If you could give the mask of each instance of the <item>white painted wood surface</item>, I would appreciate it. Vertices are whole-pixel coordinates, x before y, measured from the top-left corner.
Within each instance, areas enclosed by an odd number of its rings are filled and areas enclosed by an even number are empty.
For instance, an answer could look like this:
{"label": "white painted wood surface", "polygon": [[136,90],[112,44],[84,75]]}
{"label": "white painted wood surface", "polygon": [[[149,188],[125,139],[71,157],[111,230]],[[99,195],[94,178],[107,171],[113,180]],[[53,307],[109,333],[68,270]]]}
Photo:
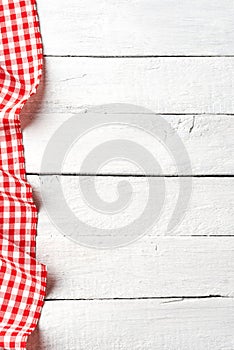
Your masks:
{"label": "white painted wood surface", "polygon": [[[46,263],[49,269],[48,298],[64,299],[91,298],[142,297],[218,295],[232,296],[234,287],[233,271],[234,267],[234,242],[233,237],[208,237],[214,235],[233,235],[234,227],[232,218],[233,198],[233,178],[195,178],[191,202],[184,219],[179,227],[171,233],[172,237],[167,235],[166,228],[169,218],[169,213],[172,213],[178,189],[176,185],[177,179],[170,178],[166,179],[168,188],[170,188],[162,214],[158,223],[139,240],[123,248],[108,250],[91,249],[79,245],[79,232],[77,232],[77,242],[72,241],[66,237],[66,232],[60,232],[50,220],[42,203],[39,191],[39,180],[37,176],[30,176],[29,179],[34,189],[40,211],[37,243],[39,260]],[[63,181],[67,200],[77,216],[86,222],[97,227],[109,228],[113,226],[113,222],[88,209],[86,203],[82,201],[80,194],[77,190],[78,177],[64,177]],[[128,223],[130,214],[130,222],[136,218],[142,205],[142,198],[145,198],[146,185],[144,179],[130,178],[133,188],[139,194],[133,199],[135,203],[129,213],[124,210],[120,213],[121,218],[112,220],[117,223],[116,227]],[[107,200],[114,199],[116,184],[122,179],[109,177],[102,177],[97,179],[97,191],[102,197],[107,193],[111,194],[103,197]],[[48,195],[56,199],[56,194],[52,189]],[[43,181],[51,182],[51,177],[43,177]],[[188,237],[192,235],[207,235],[207,237]],[[63,214],[58,211],[58,222]],[[86,187],[90,186],[88,177]]]}
{"label": "white painted wood surface", "polygon": [[[152,118],[156,120],[163,117],[172,127],[184,143],[191,162],[191,170],[184,171],[183,175],[230,174],[234,174],[234,117],[222,115],[167,115],[161,116],[154,116],[141,116],[145,118],[145,131],[130,126],[112,126],[98,127],[95,131],[84,136],[75,142],[64,160],[64,162],[61,172],[79,174],[84,172],[81,169],[82,164],[89,152],[102,143],[115,139],[131,140],[140,144],[158,161],[162,168],[162,173],[168,175],[174,175],[179,173],[178,166],[183,167],[184,158],[182,153],[178,159],[176,164],[165,146],[165,142],[159,142],[157,138],[149,135],[148,130],[152,132],[156,131],[151,122]],[[32,116],[29,112],[22,113],[22,123],[24,131],[24,140],[26,160],[26,166],[29,173],[41,173],[41,163],[47,144],[58,128],[71,118],[73,118],[73,114],[67,113],[41,113]],[[117,161],[113,161],[99,169],[99,173],[106,174],[142,174],[142,169],[129,163],[125,160],[120,159]],[[56,158],[55,156],[48,165],[47,172],[51,173],[55,172],[55,166],[53,162]],[[91,162],[86,172],[92,174],[96,174],[97,170]],[[82,125],[83,115],[77,115],[77,130]],[[154,175],[160,175],[152,164],[149,174]],[[117,119],[122,114],[113,114],[109,116],[110,122]],[[57,150],[59,141],[54,142],[54,149]],[[67,132],[64,137],[69,134]]]}
{"label": "white painted wood surface", "polygon": [[112,103],[127,103],[142,106],[151,110],[155,113],[167,113],[172,114],[179,113],[196,113],[227,114],[234,113],[233,89],[234,79],[234,58],[220,57],[211,58],[207,57],[193,58],[189,57],[183,58],[174,57],[154,58],[91,58],[63,57],[50,57],[45,60],[45,82],[40,86],[39,91],[27,104],[27,109],[34,113],[38,111],[45,113],[55,112],[60,113],[70,112],[75,113],[90,106]]}
{"label": "white painted wood surface", "polygon": [[233,18],[234,14],[233,4],[231,0],[194,0],[190,1],[184,0],[179,1],[173,0],[130,0],[126,1],[108,0],[93,1],[89,0],[51,0],[47,2],[39,0],[38,5],[45,50],[45,54],[56,55],[160,55],[227,55],[234,54],[233,34],[234,30]]}
{"label": "white painted wood surface", "polygon": [[[142,237],[133,243],[121,248],[105,250],[87,248],[68,239],[68,232],[61,233],[50,221],[40,195],[39,176],[29,175],[39,212],[37,255],[39,260],[47,264],[49,272],[47,296],[39,327],[29,340],[29,350],[188,350],[234,350],[233,322],[234,218],[233,214],[234,134],[234,106],[233,97],[234,75],[234,3],[229,0],[199,0],[195,1],[157,0],[101,0],[97,2],[89,0],[52,0],[48,2],[37,0],[46,58],[44,77],[37,94],[28,102],[22,114],[27,173],[39,174],[46,183],[50,184],[54,177],[41,175],[41,161],[47,143],[57,129],[74,114],[88,110],[92,106],[115,103],[115,118],[124,113],[120,103],[140,106],[151,110],[156,121],[162,115],[178,134],[186,147],[192,166],[191,170],[182,174],[193,177],[193,190],[191,200],[183,220],[170,236],[165,234],[165,228],[171,216],[178,194],[178,178],[165,178],[166,192],[165,204],[158,223]],[[178,170],[166,149],[155,140],[132,129],[108,127],[81,139],[71,150],[66,159],[62,172],[75,176],[56,176],[62,182],[67,201],[78,217],[97,226],[122,225],[139,213],[145,199],[149,175],[159,175],[153,167],[147,170],[146,177],[137,177],[142,171],[121,161],[111,163],[101,169],[102,176],[97,178],[97,192],[104,200],[116,199],[116,187],[120,179],[119,175],[131,175],[124,178],[133,185],[133,201],[128,212],[124,211],[114,220],[102,217],[85,206],[77,186],[82,161],[92,148],[108,137],[120,136],[141,143],[161,165],[163,175],[178,175]],[[147,114],[145,118],[145,129],[153,131],[155,125],[149,121],[152,116]],[[96,170],[91,163],[86,173],[94,174]],[[87,191],[93,177],[85,177]],[[57,199],[52,186],[47,193]],[[130,106],[128,114],[134,116],[135,108]],[[53,161],[46,171],[54,172]],[[182,155],[177,163],[183,164]]]}
{"label": "white painted wood surface", "polygon": [[199,237],[156,237],[146,236],[126,247],[106,251],[86,248],[72,242],[57,232],[49,224],[46,232],[39,231],[38,243],[38,259],[46,263],[48,267],[48,299],[74,299],[105,298],[135,298],[171,296],[199,296],[220,295],[233,297],[234,282],[233,273],[234,264],[233,260],[234,248],[233,237],[213,237],[209,238]]}
{"label": "white painted wood surface", "polygon": [[122,350],[162,350],[230,350],[234,348],[233,329],[234,316],[233,303],[230,299],[216,299],[178,300],[173,299],[153,300],[125,300],[85,301],[70,301],[46,302],[38,330],[31,339],[29,349],[44,350],[64,350],[64,346],[71,350],[107,350],[111,349]]}
{"label": "white painted wood surface", "polygon": [[[80,189],[79,177],[73,176],[43,176],[41,180],[46,191],[45,201],[50,198],[57,198],[56,188],[53,181],[60,181],[66,201],[71,209],[78,218],[92,226],[110,229],[125,226],[140,216],[147,203],[148,197],[148,179],[140,177],[110,177],[100,176],[95,179],[95,186],[97,195],[104,201],[108,203],[115,201],[118,196],[118,185],[122,180],[123,189],[131,194],[131,201],[118,212],[110,216],[100,213],[96,207],[92,208],[93,203],[87,202],[83,195],[84,192]],[[215,236],[234,235],[234,224],[232,216],[234,204],[234,179],[229,177],[225,178],[217,178],[193,178],[192,191],[190,202],[183,219],[179,225],[169,234],[177,236]],[[149,234],[153,236],[157,235],[163,237],[166,233],[166,229],[176,204],[179,192],[179,182],[177,178],[164,178],[166,190],[164,205],[161,212],[160,218],[151,228]],[[40,191],[40,182],[37,176],[30,176],[29,179],[32,184],[38,202],[41,203],[39,191]],[[44,206],[41,204],[41,218],[39,223],[42,231],[47,230],[48,221],[44,215]],[[85,188],[88,192],[92,191],[93,177],[88,176],[83,178]],[[61,219],[63,205],[57,215],[57,220]],[[158,192],[158,196],[164,195],[162,192]],[[158,177],[152,180],[157,183]],[[152,216],[154,212],[154,208],[152,208]],[[147,221],[144,226],[147,228]],[[131,184],[131,189],[127,186]]]}

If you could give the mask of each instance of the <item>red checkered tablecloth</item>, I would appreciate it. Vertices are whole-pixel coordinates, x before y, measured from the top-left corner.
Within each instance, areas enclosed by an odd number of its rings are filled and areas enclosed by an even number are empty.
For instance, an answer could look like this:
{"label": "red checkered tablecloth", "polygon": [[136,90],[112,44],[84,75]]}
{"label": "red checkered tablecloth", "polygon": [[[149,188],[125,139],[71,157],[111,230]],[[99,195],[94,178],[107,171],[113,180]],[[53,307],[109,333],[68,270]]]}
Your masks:
{"label": "red checkered tablecloth", "polygon": [[46,283],[46,267],[35,260],[35,246],[37,215],[37,211],[32,198],[32,190],[26,179],[22,138],[19,116],[21,109],[30,96],[35,92],[41,75],[42,67],[42,47],[35,1],[31,0],[0,0],[0,26],[1,30],[0,45],[0,348],[9,349],[26,349],[27,338],[35,328],[43,305]]}

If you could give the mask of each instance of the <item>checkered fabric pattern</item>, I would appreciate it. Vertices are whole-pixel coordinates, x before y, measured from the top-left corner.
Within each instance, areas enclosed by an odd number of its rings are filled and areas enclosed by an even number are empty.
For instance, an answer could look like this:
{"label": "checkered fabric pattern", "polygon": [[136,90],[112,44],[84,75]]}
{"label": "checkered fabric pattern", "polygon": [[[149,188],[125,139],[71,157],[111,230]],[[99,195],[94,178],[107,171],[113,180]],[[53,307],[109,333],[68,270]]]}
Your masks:
{"label": "checkered fabric pattern", "polygon": [[36,327],[44,301],[46,282],[46,267],[35,260],[35,247],[37,216],[37,211],[32,198],[32,190],[26,179],[22,138],[19,116],[21,109],[30,96],[35,92],[40,79],[42,68],[42,47],[35,1],[31,0],[0,0],[0,28],[1,32],[0,43],[0,348],[19,350],[26,349],[27,338]]}

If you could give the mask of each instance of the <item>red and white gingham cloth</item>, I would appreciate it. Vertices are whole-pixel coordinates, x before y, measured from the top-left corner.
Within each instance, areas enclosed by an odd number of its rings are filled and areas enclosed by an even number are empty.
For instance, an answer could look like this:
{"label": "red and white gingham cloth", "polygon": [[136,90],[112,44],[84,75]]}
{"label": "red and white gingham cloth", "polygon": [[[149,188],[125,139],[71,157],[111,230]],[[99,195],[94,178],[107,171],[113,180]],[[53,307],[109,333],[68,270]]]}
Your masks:
{"label": "red and white gingham cloth", "polygon": [[35,1],[31,0],[0,0],[0,27],[1,31],[0,44],[0,348],[19,350],[26,349],[27,338],[35,328],[39,318],[45,294],[46,280],[46,267],[35,260],[35,246],[37,215],[37,211],[32,198],[32,191],[30,186],[26,181],[22,137],[19,118],[19,114],[24,104],[35,91],[40,79],[42,68],[42,47]]}

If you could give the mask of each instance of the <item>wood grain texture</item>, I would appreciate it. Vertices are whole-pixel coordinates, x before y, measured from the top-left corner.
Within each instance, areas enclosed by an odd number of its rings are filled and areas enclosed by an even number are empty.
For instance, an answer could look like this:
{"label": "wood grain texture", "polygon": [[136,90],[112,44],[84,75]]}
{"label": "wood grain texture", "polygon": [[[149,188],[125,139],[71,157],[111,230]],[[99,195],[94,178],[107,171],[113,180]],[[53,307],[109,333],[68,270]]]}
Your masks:
{"label": "wood grain texture", "polygon": [[[187,115],[141,116],[146,129],[140,130],[130,125],[114,125],[110,123],[122,117],[118,112],[108,115],[110,122],[109,126],[98,126],[94,131],[90,132],[77,140],[70,149],[60,170],[61,173],[73,173],[80,174],[84,173],[81,167],[84,161],[91,151],[105,142],[119,139],[132,141],[144,147],[147,153],[151,153],[163,169],[160,173],[153,164],[149,164],[150,169],[141,169],[139,164],[135,166],[126,159],[126,152],[121,153],[122,159],[114,160],[97,169],[93,162],[89,162],[85,172],[91,174],[101,173],[106,174],[141,174],[156,175],[163,174],[170,175],[181,174],[180,168],[184,169],[182,175],[234,174],[234,117],[222,115]],[[49,114],[40,113],[31,119],[31,114],[24,112],[22,116],[22,123],[24,131],[24,140],[26,160],[26,168],[29,173],[40,173],[42,159],[48,143],[58,129],[74,115],[67,113],[53,113]],[[161,118],[171,125],[172,131],[180,137],[185,147],[191,162],[191,170],[185,168],[183,151],[179,155],[176,162],[166,147],[167,138],[172,138],[172,134],[165,131],[163,140],[151,135],[157,134],[156,121]],[[55,153],[47,165],[46,173],[54,173],[57,169],[54,163],[57,158]],[[83,125],[84,114],[77,117],[77,136],[79,132],[79,126]],[[62,140],[54,140],[54,151],[58,150]],[[69,130],[64,131],[64,141],[69,137]],[[134,116],[130,114],[126,116],[126,122],[130,116],[134,122]],[[103,115],[100,111],[100,122]],[[155,119],[155,124],[151,121]]]}
{"label": "wood grain texture", "polygon": [[155,113],[177,114],[182,113],[194,113],[227,114],[234,113],[233,91],[234,77],[234,58],[123,58],[62,58],[50,57],[45,60],[45,75],[44,82],[40,86],[38,94],[28,101],[25,111],[30,111],[32,115],[39,112],[48,113],[63,113],[68,112],[75,113],[90,106],[114,103],[125,103],[137,105],[150,109]]}
{"label": "wood grain texture", "polygon": [[[233,178],[200,178],[194,180],[194,189],[190,206],[180,226],[171,234],[175,236],[166,236],[165,230],[171,214],[171,206],[175,202],[176,179],[167,179],[167,185],[170,189],[162,215],[158,223],[144,236],[135,242],[122,248],[105,250],[87,248],[79,244],[79,232],[77,236],[78,244],[67,238],[68,232],[61,232],[50,222],[40,198],[39,187],[39,180],[37,176],[30,176],[29,180],[33,186],[37,204],[40,208],[37,243],[37,258],[47,264],[49,269],[48,292],[48,297],[58,299],[65,298],[95,298],[184,296],[217,295],[232,296],[234,288],[233,270],[234,242],[233,237],[211,237],[213,235],[233,235],[233,228],[234,224],[232,212],[233,204]],[[64,177],[65,192],[72,210],[83,220],[98,227],[113,227],[113,222],[107,219],[100,218],[95,211],[89,211],[86,204],[81,204],[77,188],[77,177]],[[145,197],[145,183],[140,179],[130,179],[139,195],[140,202],[134,203],[138,199],[133,197],[133,206],[128,214],[123,210],[120,214],[123,219],[113,220],[117,226],[124,223],[137,215]],[[120,179],[102,177],[97,188],[99,194],[108,200],[116,196],[113,190]],[[211,235],[208,237],[189,237],[189,235]],[[43,177],[43,181],[51,181],[51,177]],[[57,193],[51,192],[52,197],[57,199]],[[58,218],[63,215],[58,211]],[[89,186],[89,178],[86,185]]]}
{"label": "wood grain texture", "polygon": [[46,54],[59,55],[229,55],[234,54],[234,47],[233,43],[234,31],[233,19],[234,13],[233,3],[229,0],[220,1],[200,0],[186,1],[166,0],[162,1],[158,0],[132,0],[128,1],[106,0],[95,2],[91,0],[66,0],[52,0],[46,4],[43,0],[38,0],[38,6],[45,51]]}
{"label": "wood grain texture", "polygon": [[231,350],[234,346],[233,334],[234,308],[233,299],[219,299],[179,300],[168,299],[160,300],[131,300],[95,301],[70,301],[46,302],[39,325],[39,329],[32,335],[28,349],[39,350],[100,350],[107,350],[111,349],[120,350],[159,350],[163,349],[168,350]]}
{"label": "wood grain texture", "polygon": [[[22,114],[27,173],[40,173],[42,157],[49,140],[58,128],[76,113],[87,111],[90,107],[113,103],[113,113],[108,114],[112,120],[127,112],[120,104],[130,104],[127,117],[135,115],[135,105],[147,108],[153,113],[144,116],[144,131],[153,132],[156,124],[150,120],[153,114],[156,121],[160,113],[178,134],[185,146],[191,161],[191,170],[180,172],[163,142],[172,136],[167,132],[161,144],[152,137],[131,128],[116,128],[111,126],[82,137],[70,150],[62,169],[56,172],[80,174],[82,161],[90,151],[102,142],[116,137],[136,141],[151,153],[161,166],[163,175],[211,175],[211,177],[194,177],[190,204],[180,225],[169,236],[166,230],[178,197],[179,178],[164,178],[166,187],[165,203],[159,219],[141,238],[126,246],[110,250],[91,249],[69,239],[69,225],[60,206],[56,218],[63,226],[62,232],[51,222],[41,197],[40,179],[48,190],[47,195],[58,202],[58,194],[54,188],[54,182],[61,182],[67,203],[78,218],[97,228],[96,234],[91,237],[95,243],[99,228],[113,228],[126,225],[140,215],[147,198],[147,177],[137,177],[143,170],[120,160],[105,164],[99,171],[103,174],[125,174],[133,176],[96,176],[96,194],[109,203],[117,199],[119,182],[125,179],[124,193],[132,195],[130,205],[112,216],[97,211],[85,203],[79,188],[79,179],[83,179],[86,190],[91,193],[93,176],[28,176],[33,187],[35,200],[40,209],[37,242],[37,258],[49,267],[47,298],[39,326],[30,339],[28,349],[33,350],[233,350],[234,291],[234,242],[233,237],[234,177],[212,177],[234,174],[234,106],[233,97],[234,75],[234,6],[231,0],[180,0],[101,0],[97,2],[90,0],[51,0],[47,2],[37,0],[44,45],[45,65],[44,77],[37,94],[30,99]],[[93,175],[97,170],[91,161],[85,172]],[[153,166],[147,169],[146,175],[160,175]],[[183,168],[184,157],[182,153],[177,162],[179,169]],[[52,158],[47,170],[53,174],[55,168]],[[78,120],[83,126],[85,116],[77,115]],[[69,137],[69,131],[64,131],[64,138]],[[77,232],[85,237],[88,232]],[[59,142],[53,146],[59,150]],[[101,107],[98,118],[104,111]],[[160,180],[155,176],[154,183]]]}
{"label": "wood grain texture", "polygon": [[[77,217],[82,219],[85,222],[96,227],[104,227],[107,229],[116,228],[126,225],[141,215],[147,203],[149,183],[147,178],[137,177],[109,177],[101,176],[94,179],[92,176],[82,177],[82,186],[84,186],[88,193],[99,196],[101,200],[107,203],[113,202],[122,194],[119,190],[118,185],[122,181],[123,190],[126,189],[126,196],[131,195],[131,200],[127,204],[123,201],[124,205],[116,214],[110,215],[103,215],[98,210],[100,208],[92,209],[92,205],[95,208],[96,202],[86,202],[88,197],[84,198],[84,192],[80,188],[80,181],[79,177],[73,176],[42,176],[41,181],[46,192],[45,199],[53,198],[58,198],[55,189],[54,183],[60,182],[63,190],[64,196],[66,201]],[[207,178],[194,178],[192,184],[192,192],[189,205],[181,224],[173,230],[173,235],[202,235],[206,236],[219,235],[233,235],[233,216],[234,198],[233,194],[234,188],[234,178]],[[164,178],[166,190],[164,204],[159,221],[152,226],[151,235],[164,235],[171,216],[178,198],[180,184],[177,178]],[[37,197],[39,197],[40,184],[38,176],[30,176],[29,179],[33,185]],[[159,189],[158,196],[164,195],[163,191]],[[95,193],[93,193],[93,179],[95,182]],[[159,180],[157,177],[152,179],[157,184]],[[62,211],[57,214],[59,220]],[[108,205],[104,210],[108,212]],[[157,199],[155,199],[155,207],[157,203]],[[152,207],[152,215],[155,214]]]}
{"label": "wood grain texture", "polygon": [[40,228],[37,240],[37,258],[48,265],[48,281],[47,298],[52,299],[126,298],[185,296],[205,296],[216,295],[233,296],[234,284],[233,272],[234,266],[233,260],[234,252],[233,237],[212,237],[208,238],[200,237],[154,237],[146,236],[126,247],[113,250],[101,250],[85,248],[56,232],[54,228],[49,225],[47,231],[42,232]]}

